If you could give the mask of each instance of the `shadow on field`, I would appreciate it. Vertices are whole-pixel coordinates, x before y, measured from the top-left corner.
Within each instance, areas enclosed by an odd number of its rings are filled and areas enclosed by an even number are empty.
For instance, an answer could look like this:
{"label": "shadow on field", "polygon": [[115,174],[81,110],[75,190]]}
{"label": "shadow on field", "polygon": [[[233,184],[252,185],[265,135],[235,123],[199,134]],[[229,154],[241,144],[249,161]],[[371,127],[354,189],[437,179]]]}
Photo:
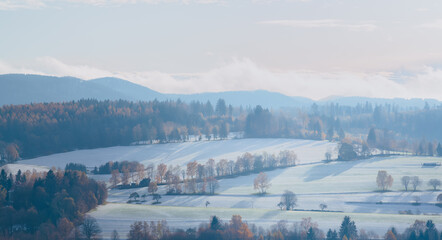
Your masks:
{"label": "shadow on field", "polygon": [[309,182],[322,179],[329,176],[336,176],[354,167],[359,164],[366,164],[384,160],[387,158],[383,158],[373,157],[375,158],[361,160],[347,161],[336,161],[329,163],[319,164],[314,166],[308,170],[305,174],[305,181]]}
{"label": "shadow on field", "polygon": [[282,212],[279,210],[275,210],[273,211],[267,211],[264,215],[259,218],[263,219],[272,219],[280,214]]}
{"label": "shadow on field", "polygon": [[322,179],[329,176],[336,176],[352,168],[356,165],[360,163],[359,161],[353,161],[351,162],[337,162],[330,164],[319,164],[309,169],[305,174],[306,176],[304,180],[308,182]]}

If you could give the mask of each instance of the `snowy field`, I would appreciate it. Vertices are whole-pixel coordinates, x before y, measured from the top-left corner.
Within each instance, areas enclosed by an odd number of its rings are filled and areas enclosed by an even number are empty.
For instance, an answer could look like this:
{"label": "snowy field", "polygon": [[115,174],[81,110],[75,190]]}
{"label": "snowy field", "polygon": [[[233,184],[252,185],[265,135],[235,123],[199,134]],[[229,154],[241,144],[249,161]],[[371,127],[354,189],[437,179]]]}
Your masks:
{"label": "snowy field", "polygon": [[332,157],[337,157],[336,148],[337,144],[326,141],[321,141],[290,139],[235,139],[229,140],[190,142],[161,144],[130,146],[123,146],[86,150],[80,150],[40,157],[32,159],[19,161],[23,164],[37,165],[64,169],[66,163],[80,163],[85,165],[90,168],[104,164],[109,161],[137,161],[142,163],[146,166],[151,163],[156,165],[160,163],[179,165],[183,166],[189,162],[193,161],[204,162],[211,158],[218,160],[225,159],[230,160],[234,160],[245,152],[256,153],[260,154],[264,151],[276,154],[283,150],[293,150],[297,155],[300,163],[318,162],[324,159],[324,154],[328,151],[333,152]]}
{"label": "snowy field", "polygon": [[[350,215],[359,227],[383,235],[389,227],[393,225],[402,231],[417,219],[431,219],[442,229],[442,209],[434,205],[436,198],[442,191],[433,192],[427,184],[428,180],[433,178],[442,179],[442,167],[421,167],[424,162],[442,162],[442,158],[409,156],[379,157],[359,161],[323,163],[324,155],[327,151],[332,152],[332,157],[336,158],[336,150],[337,144],[326,141],[319,141],[288,139],[240,139],[236,140],[210,141],[116,147],[88,150],[82,150],[58,154],[20,161],[18,166],[41,166],[43,170],[53,166],[63,168],[68,162],[83,163],[89,168],[111,161],[138,161],[146,165],[163,163],[183,166],[190,161],[206,162],[209,158],[234,160],[245,152],[260,153],[264,151],[277,154],[282,150],[293,150],[298,156],[298,166],[267,172],[271,185],[266,196],[257,196],[252,184],[256,174],[229,179],[221,179],[215,196],[195,195],[171,196],[162,195],[166,192],[165,186],[160,187],[159,192],[162,196],[161,204],[153,206],[150,195],[143,204],[126,204],[131,193],[137,191],[140,196],[147,193],[147,188],[120,190],[109,190],[108,205],[101,206],[90,214],[97,218],[104,232],[104,236],[108,236],[113,229],[117,229],[122,237],[126,235],[130,225],[137,220],[149,221],[166,219],[171,227],[180,228],[196,227],[202,222],[207,222],[210,216],[217,215],[228,221],[233,214],[240,214],[246,221],[262,226],[268,227],[280,220],[287,220],[291,223],[299,222],[305,217],[311,217],[322,229],[337,228],[345,215]],[[285,190],[293,191],[297,195],[298,203],[294,212],[279,211],[276,206]],[[395,179],[390,192],[383,193],[377,192],[376,177],[379,170],[385,170]],[[417,192],[404,192],[400,178],[406,176],[419,176],[423,181]],[[92,175],[96,180],[109,181],[110,175]],[[329,212],[317,212],[321,203],[327,204]],[[420,205],[412,205],[416,197],[419,198]],[[397,214],[406,211],[410,212],[414,215]],[[210,202],[208,208],[204,208],[206,201]],[[11,168],[18,169],[16,165]]]}
{"label": "snowy field", "polygon": [[351,213],[316,212],[306,211],[286,211],[263,209],[239,208],[218,208],[210,207],[206,208],[158,206],[126,204],[115,204],[109,203],[90,213],[91,216],[95,217],[102,228],[104,239],[109,238],[111,232],[116,229],[121,237],[125,237],[130,229],[130,225],[135,221],[155,221],[167,219],[168,225],[172,228],[197,228],[200,223],[208,223],[210,216],[215,215],[228,222],[232,215],[237,214],[241,215],[244,221],[251,223],[267,228],[281,220],[287,220],[290,226],[295,223],[299,223],[304,218],[311,217],[313,222],[317,222],[320,228],[325,232],[330,228],[339,230],[339,226],[345,216],[350,216],[356,223],[358,230],[363,229],[367,231],[373,231],[382,236],[385,234],[389,227],[394,226],[400,232],[411,225],[416,219],[425,221],[429,219],[432,219],[438,229],[442,229],[442,216],[383,214]]}
{"label": "snowy field", "polygon": [[0,172],[3,168],[7,173],[12,173],[14,176],[20,169],[22,173],[23,173],[27,171],[34,172],[32,171],[40,172],[44,172],[49,171],[50,168],[45,166],[41,166],[25,164],[7,164],[5,165],[0,167]]}
{"label": "snowy field", "polygon": [[[276,209],[282,194],[285,190],[293,191],[298,197],[298,209],[319,210],[319,204],[324,203],[328,205],[328,210],[336,211],[366,213],[389,213],[394,214],[400,211],[410,211],[414,214],[437,214],[442,212],[441,208],[434,206],[437,196],[441,191],[431,191],[431,187],[427,186],[428,179],[441,178],[442,167],[422,168],[421,163],[432,161],[440,161],[440,158],[405,157],[390,157],[386,158],[377,158],[348,162],[318,163],[298,166],[267,172],[271,185],[266,196],[256,196],[253,187],[253,180],[257,174],[229,179],[220,180],[217,195],[211,196],[192,195],[178,196],[169,196],[163,195],[162,201],[162,205],[175,206],[204,207],[207,200],[212,207],[233,208],[257,208]],[[119,203],[126,203],[131,193],[137,191],[140,196],[147,193],[147,187],[138,189],[114,190],[109,191],[108,202]],[[390,192],[383,193],[377,192],[376,178],[378,170],[386,170],[395,180]],[[400,179],[403,175],[418,176],[425,182],[416,192],[404,192]],[[422,204],[417,206],[411,205],[417,195]],[[159,189],[159,194],[164,194],[167,190],[163,187]],[[151,204],[152,202],[149,196],[145,204]]]}

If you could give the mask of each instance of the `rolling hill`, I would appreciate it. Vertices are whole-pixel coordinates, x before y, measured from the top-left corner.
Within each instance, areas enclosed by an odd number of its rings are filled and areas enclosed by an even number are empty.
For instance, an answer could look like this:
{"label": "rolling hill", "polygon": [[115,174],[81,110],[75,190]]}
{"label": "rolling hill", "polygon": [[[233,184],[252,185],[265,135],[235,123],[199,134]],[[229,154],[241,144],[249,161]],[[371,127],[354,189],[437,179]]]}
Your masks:
{"label": "rolling hill", "polygon": [[374,105],[382,105],[386,104],[395,105],[405,108],[423,108],[427,103],[431,106],[442,104],[440,101],[433,99],[403,99],[397,98],[393,99],[379,98],[355,97],[331,97],[317,101],[308,98],[288,96],[280,93],[263,90],[247,91],[238,91],[216,92],[192,94],[164,94],[126,80],[110,77],[87,80],[71,77],[60,77],[36,75],[24,74],[6,74],[0,76],[0,106],[11,104],[23,104],[49,102],[60,102],[73,101],[82,99],[115,100],[121,99],[131,101],[172,100],[180,99],[185,102],[198,101],[204,102],[209,101],[214,105],[219,98],[226,99],[226,103],[235,106],[252,106],[260,105],[266,108],[279,108],[290,107],[309,108],[314,103],[321,105],[335,103],[340,105],[353,106],[368,102]]}

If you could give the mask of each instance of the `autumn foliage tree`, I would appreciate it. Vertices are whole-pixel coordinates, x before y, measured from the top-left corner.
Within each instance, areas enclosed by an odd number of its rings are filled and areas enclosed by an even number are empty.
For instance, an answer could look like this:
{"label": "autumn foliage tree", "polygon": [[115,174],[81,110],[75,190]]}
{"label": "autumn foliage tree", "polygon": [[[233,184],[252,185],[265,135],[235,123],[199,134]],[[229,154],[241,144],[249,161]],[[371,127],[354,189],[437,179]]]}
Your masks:
{"label": "autumn foliage tree", "polygon": [[233,215],[231,219],[225,234],[227,237],[227,239],[238,239],[245,240],[254,238],[252,233],[249,229],[247,224],[242,221],[242,217],[239,215]]}

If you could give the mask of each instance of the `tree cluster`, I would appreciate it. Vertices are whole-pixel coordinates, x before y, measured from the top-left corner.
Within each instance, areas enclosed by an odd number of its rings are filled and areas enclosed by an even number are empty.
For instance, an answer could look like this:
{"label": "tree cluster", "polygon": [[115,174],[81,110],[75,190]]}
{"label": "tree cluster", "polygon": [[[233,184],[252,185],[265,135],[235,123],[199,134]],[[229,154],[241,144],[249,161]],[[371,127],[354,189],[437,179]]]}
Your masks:
{"label": "tree cluster", "polygon": [[15,161],[21,156],[25,158],[79,149],[85,149],[123,145],[142,142],[149,143],[186,141],[189,135],[199,136],[203,133],[214,138],[226,138],[230,129],[242,131],[236,128],[230,111],[224,111],[221,103],[216,107],[222,109],[215,112],[209,101],[205,104],[198,102],[187,104],[181,101],[156,101],[146,102],[110,101],[80,100],[80,101],[60,103],[48,103],[21,105],[9,105],[0,107],[0,160],[11,162]]}
{"label": "tree cluster", "polygon": [[[251,155],[253,154],[247,152],[237,158],[236,161],[223,159],[216,161],[210,158],[205,164],[194,161],[188,163],[184,169],[179,166],[169,165],[162,163],[158,165],[150,164],[146,167],[142,164],[138,162],[109,162],[98,167],[96,173],[111,173],[111,177],[109,181],[112,187],[121,187],[128,186],[143,187],[155,182],[156,185],[167,185],[167,194],[214,194],[218,186],[218,179],[272,170],[276,168],[295,166],[297,159],[297,155],[292,151],[288,150],[284,150],[275,155],[266,153]],[[266,188],[261,181],[259,190],[263,192]],[[140,184],[148,179],[149,183],[145,184]]]}
{"label": "tree cluster", "polygon": [[67,163],[65,167],[65,171],[80,171],[84,173],[87,173],[87,170],[85,165],[78,163]]}
{"label": "tree cluster", "polygon": [[[425,222],[417,220],[402,233],[398,233],[394,227],[388,229],[384,236],[378,236],[376,233],[362,229],[357,229],[356,224],[350,217],[345,216],[338,230],[334,229],[329,229],[326,234],[321,230],[316,222],[313,222],[311,218],[304,218],[290,226],[286,220],[282,220],[266,229],[262,227],[258,227],[254,224],[249,224],[243,221],[240,215],[233,215],[229,221],[223,222],[218,216],[212,216],[209,223],[202,223],[198,228],[178,229],[173,230],[169,228],[166,221],[150,222],[151,223],[138,221],[132,224],[129,232],[127,236],[128,240],[142,240],[147,239],[162,240],[171,239],[194,240],[222,240],[226,239],[249,240],[261,239],[266,240],[288,239],[311,240],[318,240],[323,239],[328,240],[373,239],[400,240],[440,240],[441,234],[436,228],[434,223],[430,220]],[[119,235],[114,231],[113,235]]]}
{"label": "tree cluster", "polygon": [[11,174],[7,175],[3,169],[0,175],[0,238],[11,239],[65,239],[81,234],[80,228],[76,228],[84,223],[84,214],[98,205],[105,203],[107,196],[107,190],[105,185],[87,177],[85,173],[73,170],[65,171],[57,171],[51,170],[46,173],[27,172],[22,174],[19,170],[15,176]]}
{"label": "tree cluster", "polygon": [[[401,182],[405,189],[405,191],[408,191],[409,184],[410,185],[413,187],[413,191],[416,191],[418,187],[422,185],[423,183],[423,181],[417,176],[404,176],[401,178]],[[427,183],[428,186],[432,187],[435,192],[440,185],[441,187],[441,181],[438,179],[430,179]]]}

